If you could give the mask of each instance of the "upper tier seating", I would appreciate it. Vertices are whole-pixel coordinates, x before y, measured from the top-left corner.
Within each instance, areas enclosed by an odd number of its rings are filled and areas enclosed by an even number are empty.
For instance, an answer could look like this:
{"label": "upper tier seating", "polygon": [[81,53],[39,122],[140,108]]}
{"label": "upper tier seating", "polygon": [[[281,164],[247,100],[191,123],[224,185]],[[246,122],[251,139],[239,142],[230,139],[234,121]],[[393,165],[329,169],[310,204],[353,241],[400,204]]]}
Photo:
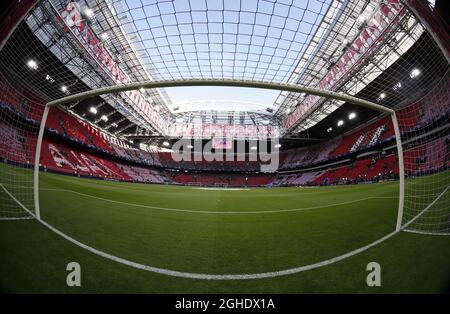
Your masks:
{"label": "upper tier seating", "polygon": [[320,145],[317,145],[308,149],[292,150],[282,153],[281,159],[282,161],[281,165],[281,169],[291,169],[300,166],[308,165],[313,163],[322,161],[327,159],[331,151],[332,151],[339,145],[341,140],[340,138],[337,138]]}
{"label": "upper tier seating", "polygon": [[[246,155],[246,161],[210,161],[204,156],[199,161],[185,162],[181,164],[172,159],[171,153],[166,152],[152,153],[134,148],[126,148],[110,143],[102,137],[98,129],[58,108],[51,108],[46,125],[59,133],[91,146],[105,150],[127,159],[147,164],[184,169],[188,168],[214,170],[235,170],[260,171],[261,161],[249,161]],[[125,180],[164,183],[164,176],[147,169],[128,166],[121,167],[109,161],[90,154],[79,152],[60,144],[44,141],[42,151],[42,165],[57,171]],[[305,166],[360,150],[377,144],[393,137],[394,133],[390,117],[385,117],[348,135],[305,149],[290,150],[281,154],[281,169],[289,169],[301,166]],[[363,180],[398,172],[398,162],[394,155],[369,160],[358,160],[351,166],[345,166],[323,172],[307,172],[300,175],[280,176],[276,183],[299,185],[315,183],[320,184],[325,180],[332,183],[341,180]],[[450,110],[449,93],[450,78],[448,74],[427,95],[420,100],[398,111],[397,115],[402,133],[412,131],[448,115]],[[407,175],[425,174],[448,166],[448,138],[441,137],[431,142],[405,150],[405,168]],[[29,136],[24,128],[16,128],[6,122],[0,123],[0,157],[9,161],[25,164],[32,164],[34,159],[35,141],[36,134]],[[20,95],[0,76],[0,103],[2,110],[9,110],[9,115],[13,114],[40,122],[43,108],[42,102],[32,98]],[[266,185],[274,179],[268,175],[255,176],[233,175],[201,175],[179,174],[173,182],[199,182],[204,184],[253,185]]]}
{"label": "upper tier seating", "polygon": [[344,137],[341,143],[335,150],[330,153],[329,157],[335,157],[359,150],[363,148],[372,146],[384,140],[389,138],[394,135],[393,125],[390,117],[385,117],[371,124],[367,127],[359,130],[350,134]]}
{"label": "upper tier seating", "polygon": [[425,143],[409,149],[404,152],[404,159],[405,171],[407,175],[416,175],[440,170],[448,165],[449,155],[449,148],[450,138],[448,136],[439,138],[427,143]]}
{"label": "upper tier seating", "polygon": [[43,102],[36,99],[32,96],[27,96],[25,91],[21,94],[16,91],[13,86],[10,85],[2,75],[0,75],[0,104],[4,104],[9,106],[17,113],[26,118],[31,119],[37,121],[41,121],[41,119],[44,107],[42,104]]}
{"label": "upper tier seating", "polygon": [[448,73],[438,82],[437,82],[434,88],[430,91],[420,100],[403,108],[396,113],[401,132],[407,132],[419,128],[432,122],[443,116],[450,115],[450,74]]}
{"label": "upper tier seating", "polygon": [[116,164],[118,168],[126,174],[134,181],[138,182],[157,183],[165,183],[166,179],[157,171],[149,169],[138,167]]}

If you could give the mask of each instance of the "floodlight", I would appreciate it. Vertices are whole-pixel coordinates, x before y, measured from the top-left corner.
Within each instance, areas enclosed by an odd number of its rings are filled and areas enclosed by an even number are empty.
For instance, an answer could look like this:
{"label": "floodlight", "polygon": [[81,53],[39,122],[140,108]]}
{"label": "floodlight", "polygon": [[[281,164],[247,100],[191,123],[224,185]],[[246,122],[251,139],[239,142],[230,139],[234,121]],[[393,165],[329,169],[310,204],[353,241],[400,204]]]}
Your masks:
{"label": "floodlight", "polygon": [[410,76],[411,78],[415,78],[419,76],[421,73],[421,71],[417,68],[415,68],[411,71]]}
{"label": "floodlight", "polygon": [[87,8],[84,10],[84,14],[87,18],[91,18],[93,15],[93,10],[91,8]]}
{"label": "floodlight", "polygon": [[30,59],[27,63],[27,66],[32,69],[35,70],[39,69],[38,68],[37,62],[34,60]]}
{"label": "floodlight", "polygon": [[395,91],[402,87],[402,83],[401,82],[397,82],[393,87],[392,89]]}

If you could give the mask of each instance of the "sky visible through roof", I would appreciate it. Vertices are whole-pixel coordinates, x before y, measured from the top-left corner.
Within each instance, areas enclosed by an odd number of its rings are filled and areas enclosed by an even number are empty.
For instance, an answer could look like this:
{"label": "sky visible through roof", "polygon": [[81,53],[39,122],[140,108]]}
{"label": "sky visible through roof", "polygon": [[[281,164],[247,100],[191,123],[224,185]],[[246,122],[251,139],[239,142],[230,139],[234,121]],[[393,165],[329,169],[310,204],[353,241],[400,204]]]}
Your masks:
{"label": "sky visible through roof", "polygon": [[[146,56],[144,64],[150,64],[159,79],[218,78],[280,82],[287,82],[308,45],[330,4],[331,0],[171,0],[119,0],[127,14],[129,21],[136,33],[127,35],[135,35],[142,45]],[[272,108],[279,92],[259,89],[220,87],[186,87],[165,89],[173,103],[215,99],[241,101],[257,103]],[[227,110],[231,108],[210,108],[214,110]]]}

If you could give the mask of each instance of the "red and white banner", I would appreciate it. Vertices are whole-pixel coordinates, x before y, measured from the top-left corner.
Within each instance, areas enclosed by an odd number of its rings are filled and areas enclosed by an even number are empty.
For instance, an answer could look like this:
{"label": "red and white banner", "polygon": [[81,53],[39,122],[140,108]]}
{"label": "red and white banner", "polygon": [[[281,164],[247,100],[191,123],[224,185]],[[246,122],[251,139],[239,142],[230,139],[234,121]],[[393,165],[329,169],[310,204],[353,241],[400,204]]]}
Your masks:
{"label": "red and white banner", "polygon": [[92,125],[81,120],[79,120],[79,121],[88,132],[92,134],[92,136],[96,138],[97,139],[102,140],[106,145],[110,144],[114,144],[121,147],[130,149],[134,148],[126,142],[97,128],[92,126]]}
{"label": "red and white banner", "polygon": [[[316,87],[322,89],[330,91],[335,91],[337,87],[337,83],[342,79],[347,79],[351,73],[351,69],[357,64],[362,61],[365,54],[370,51],[373,45],[381,40],[388,27],[402,11],[403,7],[399,0],[386,0],[380,4],[378,11],[374,13],[372,19],[368,21],[365,28],[354,41],[350,48],[346,51],[324,78],[320,81]],[[292,113],[284,120],[282,124],[285,130],[289,129],[301,119],[314,110],[315,110],[322,96],[308,95]]]}
{"label": "red and white banner", "polygon": [[[128,75],[115,60],[117,59],[110,53],[84,20],[81,14],[81,10],[79,4],[74,2],[70,2],[60,14],[68,32],[72,32],[77,38],[85,49],[89,52],[90,56],[99,64],[101,69],[109,75],[117,85],[127,84],[132,82]],[[131,90],[133,91],[121,92],[122,97],[129,99],[133,109],[140,113],[150,124],[160,130],[165,130],[165,122],[159,114],[150,104],[139,90]]]}

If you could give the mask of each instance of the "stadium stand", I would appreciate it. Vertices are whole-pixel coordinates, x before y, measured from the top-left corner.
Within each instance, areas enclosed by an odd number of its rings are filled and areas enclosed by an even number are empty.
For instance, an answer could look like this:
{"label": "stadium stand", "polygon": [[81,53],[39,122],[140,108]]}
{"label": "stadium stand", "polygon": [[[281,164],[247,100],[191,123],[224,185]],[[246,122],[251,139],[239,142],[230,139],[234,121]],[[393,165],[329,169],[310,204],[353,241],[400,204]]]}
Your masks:
{"label": "stadium stand", "polygon": [[157,171],[139,167],[128,166],[119,164],[117,164],[118,169],[119,169],[125,174],[131,178],[134,182],[149,183],[166,183],[167,179],[158,172]]}
{"label": "stadium stand", "polygon": [[26,140],[26,136],[23,132],[8,125],[0,121],[0,152],[4,153],[0,156],[5,159],[10,161],[24,164],[26,163],[30,163],[32,156],[29,156],[28,152]]}
{"label": "stadium stand", "polygon": [[359,130],[348,135],[343,137],[341,144],[334,149],[329,155],[329,157],[335,157],[339,156],[344,155],[350,152],[354,152],[367,147],[373,146],[388,138],[392,137],[394,134],[392,123],[389,117],[385,117],[373,123],[367,127]]}
{"label": "stadium stand", "polygon": [[75,140],[108,151],[112,151],[110,144],[103,138],[99,135],[99,131],[95,128],[67,113],[57,108],[52,108],[49,113],[47,125],[53,129],[57,132]]}
{"label": "stadium stand", "polygon": [[[273,185],[286,186],[351,183],[392,178],[398,173],[398,164],[394,154],[373,158],[354,160],[351,164],[326,168],[326,163],[353,153],[387,142],[393,138],[394,134],[392,123],[389,117],[382,117],[368,125],[346,135],[334,138],[324,143],[310,147],[289,150],[281,153],[281,161],[280,171],[311,166],[318,163],[325,163],[324,170],[312,171],[304,171],[299,174],[281,174],[276,178],[270,175],[240,174],[231,174],[226,171],[259,171],[261,161],[249,161],[248,155],[243,162],[236,157],[233,161],[212,161],[204,154],[199,161],[179,163],[174,160],[170,152],[156,152],[152,153],[136,148],[126,148],[106,140],[95,127],[55,107],[50,112],[46,125],[48,129],[70,140],[81,143],[88,148],[96,148],[127,161],[135,162],[144,165],[190,171],[206,171],[206,173],[185,174],[169,174],[166,178],[160,171],[113,162],[92,153],[80,152],[64,144],[44,140],[41,164],[45,169],[63,173],[127,181],[182,184],[197,183],[203,185],[253,186],[264,186],[273,181]],[[402,133],[417,131],[440,119],[447,121],[450,107],[447,93],[439,93],[439,98],[432,93],[418,101],[397,112],[401,125]],[[415,144],[405,150],[405,167],[407,175],[419,175],[448,167],[448,154],[434,154],[438,147],[448,146],[448,136],[423,144]],[[0,125],[0,150],[4,161],[31,165],[33,161],[34,143],[28,139],[27,130],[19,130],[2,121]],[[39,121],[32,118],[41,115],[39,103],[15,94],[5,80],[0,78],[0,87],[3,93],[1,109],[10,115],[25,118],[32,124],[38,125]],[[435,90],[448,88],[450,81],[447,77],[434,86]]]}
{"label": "stadium stand", "polygon": [[296,167],[301,166],[312,164],[328,159],[331,151],[335,149],[341,142],[341,138],[336,138],[321,144],[320,144],[310,148],[300,149],[287,151],[283,153],[281,157],[282,161],[281,169],[291,169]]}

